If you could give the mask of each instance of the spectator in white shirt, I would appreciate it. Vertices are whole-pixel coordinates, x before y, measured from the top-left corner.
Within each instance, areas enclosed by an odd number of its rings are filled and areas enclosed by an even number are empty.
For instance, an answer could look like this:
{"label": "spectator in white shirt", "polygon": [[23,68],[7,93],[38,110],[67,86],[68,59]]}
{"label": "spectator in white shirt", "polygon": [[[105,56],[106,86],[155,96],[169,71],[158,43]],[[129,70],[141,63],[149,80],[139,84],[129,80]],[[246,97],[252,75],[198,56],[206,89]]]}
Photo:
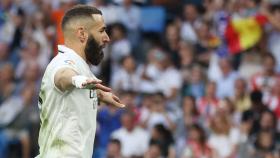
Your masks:
{"label": "spectator in white shirt", "polygon": [[160,61],[163,59],[164,55],[161,48],[156,47],[152,47],[149,51],[147,55],[147,61],[144,65],[140,67],[141,71],[141,78],[140,82],[139,91],[145,93],[154,93],[158,91],[157,87],[155,83],[161,75],[161,70],[159,69]]}
{"label": "spectator in white shirt", "polygon": [[124,25],[118,23],[113,25],[112,24],[111,33],[111,41],[112,39],[111,51],[110,55],[111,61],[111,74],[113,74],[119,70],[120,66],[121,65],[119,65],[122,58],[130,54],[131,52],[131,46],[130,42],[126,37],[126,29]]}
{"label": "spectator in white shirt", "polygon": [[234,85],[235,81],[239,76],[232,68],[231,62],[229,59],[225,58],[221,58],[219,61],[219,66],[222,73],[222,76],[216,80],[217,86],[217,94],[218,98],[222,99],[226,97],[232,97],[234,94]]}
{"label": "spectator in white shirt", "polygon": [[227,158],[232,157],[237,154],[236,152],[238,144],[240,143],[240,132],[238,128],[234,128],[230,119],[225,113],[217,112],[215,116],[212,120],[210,124],[211,129],[212,131],[211,133],[208,141],[209,147],[213,149],[213,153],[215,158]]}
{"label": "spectator in white shirt", "polygon": [[128,30],[128,37],[130,41],[131,41],[133,46],[135,46],[138,44],[139,40],[140,32],[139,33],[140,19],[140,8],[137,6],[133,5],[133,4],[132,0],[123,0],[123,2],[119,9],[119,13],[118,15],[120,18],[120,22],[125,25],[125,26]]}
{"label": "spectator in white shirt", "polygon": [[156,124],[162,124],[167,128],[170,130],[175,130],[176,128],[175,119],[176,119],[175,115],[171,112],[167,110],[166,106],[165,99],[164,95],[161,93],[156,93],[152,96],[151,100],[152,100],[149,108],[143,109],[140,117],[141,125],[145,128],[147,128],[150,132]]}
{"label": "spectator in white shirt", "polygon": [[111,136],[112,138],[120,140],[121,144],[122,147],[121,152],[124,157],[139,156],[143,156],[146,151],[147,151],[148,147],[149,139],[148,132],[143,129],[139,127],[135,126],[134,118],[134,114],[130,112],[125,112],[122,116],[121,120],[122,126],[121,128],[113,132]]}
{"label": "spectator in white shirt", "polygon": [[181,27],[181,38],[186,41],[193,43],[196,43],[198,39],[197,40],[197,35],[195,31],[194,24],[197,22],[198,18],[198,11],[196,6],[194,5],[196,4],[185,4],[183,8],[183,14],[184,20]]}
{"label": "spectator in white shirt", "polygon": [[175,67],[172,62],[170,57],[166,54],[163,54],[163,58],[164,59],[160,60],[160,64],[159,67],[161,71],[161,75],[156,82],[157,85],[159,90],[162,91],[167,99],[176,99],[179,93],[180,88],[181,90],[182,81],[182,77],[180,73]]}
{"label": "spectator in white shirt", "polygon": [[178,112],[179,110],[179,98],[180,92],[182,85],[182,76],[179,70],[177,70],[172,62],[170,57],[168,54],[164,54],[163,58],[160,62],[160,63],[159,67],[161,71],[161,75],[156,81],[156,85],[159,91],[163,93],[167,100],[167,106],[168,110],[170,110],[174,112]]}
{"label": "spectator in white shirt", "polygon": [[134,58],[131,56],[127,56],[122,59],[122,66],[118,72],[114,73],[114,75],[112,79],[112,88],[117,91],[123,90],[128,91],[137,91],[139,86],[140,75],[138,75],[137,70],[136,64]]}

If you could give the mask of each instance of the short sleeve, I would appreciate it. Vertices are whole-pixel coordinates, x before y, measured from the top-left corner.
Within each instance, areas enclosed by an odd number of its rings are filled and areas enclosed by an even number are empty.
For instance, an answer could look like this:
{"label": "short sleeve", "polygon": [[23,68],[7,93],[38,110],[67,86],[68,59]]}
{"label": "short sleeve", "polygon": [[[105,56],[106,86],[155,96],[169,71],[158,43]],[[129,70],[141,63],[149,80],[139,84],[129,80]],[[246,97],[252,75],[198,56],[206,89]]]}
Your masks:
{"label": "short sleeve", "polygon": [[58,71],[59,70],[63,68],[68,68],[73,70],[79,74],[79,73],[76,63],[75,64],[74,60],[67,59],[63,60],[62,60],[56,63],[55,64],[50,71],[50,76],[52,85],[55,89],[61,93],[65,93],[63,92],[57,87],[56,86],[54,80],[54,78],[56,74]]}

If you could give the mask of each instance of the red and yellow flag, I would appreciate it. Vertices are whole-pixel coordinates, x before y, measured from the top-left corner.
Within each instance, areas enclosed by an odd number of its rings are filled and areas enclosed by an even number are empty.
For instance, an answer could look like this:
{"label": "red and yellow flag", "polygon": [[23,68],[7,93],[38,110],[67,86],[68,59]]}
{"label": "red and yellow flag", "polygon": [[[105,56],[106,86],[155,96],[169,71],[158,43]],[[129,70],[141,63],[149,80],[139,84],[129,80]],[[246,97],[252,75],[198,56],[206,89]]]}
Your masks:
{"label": "red and yellow flag", "polygon": [[262,26],[267,22],[267,18],[265,16],[259,15],[258,15],[250,17],[237,19],[230,19],[227,26],[225,30],[225,37],[228,47],[228,49],[231,54],[235,54],[250,48],[257,44],[261,38],[263,30],[262,31]]}

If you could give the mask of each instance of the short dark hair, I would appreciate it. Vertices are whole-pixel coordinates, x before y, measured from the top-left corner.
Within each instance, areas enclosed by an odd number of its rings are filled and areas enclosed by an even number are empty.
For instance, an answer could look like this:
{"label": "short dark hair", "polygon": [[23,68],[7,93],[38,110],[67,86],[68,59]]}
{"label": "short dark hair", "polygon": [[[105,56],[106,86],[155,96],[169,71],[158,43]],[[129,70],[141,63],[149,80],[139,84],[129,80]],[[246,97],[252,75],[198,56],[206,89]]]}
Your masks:
{"label": "short dark hair", "polygon": [[109,141],[109,143],[116,144],[120,147],[121,147],[121,143],[119,139],[113,138],[112,137]]}
{"label": "short dark hair", "polygon": [[67,11],[64,16],[62,20],[62,22],[61,26],[63,30],[68,22],[69,22],[73,19],[84,17],[91,17],[93,13],[94,14],[98,14],[102,15],[102,12],[98,9],[94,7],[86,5],[77,5]]}
{"label": "short dark hair", "polygon": [[126,36],[127,32],[127,28],[121,23],[114,23],[111,27],[113,28],[111,29],[116,29],[120,30],[123,35]]}

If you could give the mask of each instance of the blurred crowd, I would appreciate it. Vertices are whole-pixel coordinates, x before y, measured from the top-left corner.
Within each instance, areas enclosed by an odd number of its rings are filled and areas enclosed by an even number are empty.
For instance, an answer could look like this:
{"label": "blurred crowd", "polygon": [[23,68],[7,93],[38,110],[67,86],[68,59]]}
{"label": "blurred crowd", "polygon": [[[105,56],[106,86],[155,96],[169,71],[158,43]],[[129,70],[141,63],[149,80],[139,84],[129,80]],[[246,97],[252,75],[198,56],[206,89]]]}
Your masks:
{"label": "blurred crowd", "polygon": [[[280,158],[280,4],[279,0],[0,0],[0,158],[34,157],[38,152],[37,140],[40,123],[38,105],[38,93],[42,76],[48,63],[57,53],[57,44],[63,44],[63,39],[60,23],[65,11],[76,4],[86,4],[95,6],[102,11],[111,41],[109,45],[104,49],[105,55],[104,61],[97,67],[91,67],[94,74],[113,90],[127,106],[123,109],[100,104],[97,119],[97,132],[95,141],[93,158],[249,158]],[[246,19],[259,14],[264,15],[267,21],[261,28],[261,37],[253,46],[235,53],[228,52],[225,32],[230,19]],[[251,30],[240,25],[240,30]]]}

